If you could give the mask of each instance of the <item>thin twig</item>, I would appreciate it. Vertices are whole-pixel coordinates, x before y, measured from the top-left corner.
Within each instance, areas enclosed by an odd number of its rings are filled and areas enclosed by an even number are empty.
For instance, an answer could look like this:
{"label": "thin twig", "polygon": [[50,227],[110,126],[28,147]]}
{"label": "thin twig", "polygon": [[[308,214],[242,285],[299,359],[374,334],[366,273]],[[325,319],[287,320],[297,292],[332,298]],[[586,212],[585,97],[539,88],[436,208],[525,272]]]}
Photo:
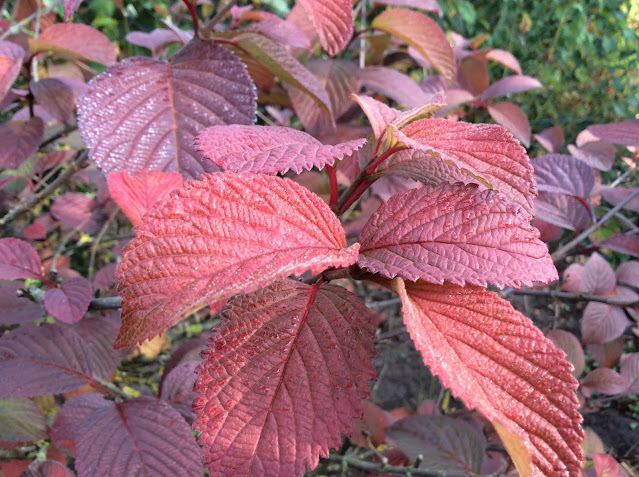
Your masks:
{"label": "thin twig", "polygon": [[217,12],[215,16],[200,28],[199,33],[201,38],[205,38],[213,29],[215,25],[221,21],[231,9],[234,6],[238,3],[238,0],[230,0],[224,7]]}
{"label": "thin twig", "polygon": [[588,301],[623,307],[634,307],[639,306],[639,300],[626,300],[615,298],[594,295],[582,293],[567,292],[548,290],[534,290],[525,289],[521,290],[509,290],[505,293],[502,293],[502,297],[514,295],[545,297],[555,298],[560,300],[573,301]]}
{"label": "thin twig", "polygon": [[41,149],[61,138],[76,130],[78,126],[74,125],[66,125],[60,132],[56,133],[49,138],[44,140],[40,145],[40,149]]}
{"label": "thin twig", "polygon": [[88,280],[91,281],[93,277],[95,265],[95,258],[100,244],[104,236],[110,225],[120,211],[119,207],[116,207],[111,213],[105,222],[103,226],[92,245],[90,255],[88,270]]}
{"label": "thin twig", "polygon": [[350,467],[371,472],[378,472],[387,474],[432,477],[444,477],[452,475],[442,471],[436,471],[429,469],[388,465],[362,460],[352,455],[347,455],[343,456],[334,454],[330,454],[328,458],[331,462],[339,463],[345,468]]}
{"label": "thin twig", "polygon": [[552,259],[556,262],[566,257],[572,249],[584,240],[593,232],[599,228],[605,223],[628,203],[636,197],[639,197],[639,188],[634,192],[626,197],[608,212],[598,221],[569,242],[558,249],[551,255]]}
{"label": "thin twig", "polygon": [[0,35],[0,40],[4,40],[9,36],[19,33],[24,26],[29,24],[32,21],[40,16],[46,16],[55,9],[58,5],[62,3],[62,0],[56,0],[50,5],[42,10],[37,10],[33,13],[18,22],[10,27],[7,31]]}
{"label": "thin twig", "polygon": [[[121,307],[121,296],[112,296],[114,297],[94,298],[92,299],[89,306],[89,310],[96,311],[115,310]],[[17,295],[20,296],[25,296],[38,303],[43,303],[46,291],[39,288],[31,287],[27,290],[18,290]]]}
{"label": "thin twig", "polygon": [[634,168],[630,168],[628,169],[610,184],[609,183],[609,187],[615,187],[622,182],[627,178],[634,172],[636,171],[636,167]]}

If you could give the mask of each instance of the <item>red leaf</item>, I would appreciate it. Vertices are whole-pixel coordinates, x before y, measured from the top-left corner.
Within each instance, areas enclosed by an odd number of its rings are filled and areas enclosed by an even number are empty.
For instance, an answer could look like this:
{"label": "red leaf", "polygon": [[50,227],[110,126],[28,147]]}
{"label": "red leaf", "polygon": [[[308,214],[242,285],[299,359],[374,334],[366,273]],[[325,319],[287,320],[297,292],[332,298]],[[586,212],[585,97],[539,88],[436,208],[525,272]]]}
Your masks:
{"label": "red leaf", "polygon": [[526,115],[520,107],[510,102],[500,102],[488,106],[488,111],[492,118],[499,124],[507,129],[528,148],[530,144],[531,133],[528,119]]}
{"label": "red leaf", "polygon": [[47,420],[33,400],[22,398],[14,398],[12,399],[0,399],[0,441],[21,443],[31,442],[47,438]]}
{"label": "red leaf", "polygon": [[120,172],[112,173],[107,176],[108,188],[111,196],[129,219],[134,226],[142,224],[142,218],[155,204],[168,198],[171,191],[182,186],[183,180],[182,175],[176,172],[150,171],[144,169],[132,175],[125,170]]}
{"label": "red leaf", "polygon": [[524,75],[512,75],[501,79],[491,84],[480,96],[481,100],[485,101],[494,98],[504,96],[509,94],[523,92],[535,88],[543,88],[540,82],[534,78]]}
{"label": "red leaf", "polygon": [[454,53],[446,35],[438,24],[424,13],[399,8],[385,10],[373,20],[371,27],[384,31],[402,40],[414,48],[434,66],[450,85],[456,71]]}
{"label": "red leaf", "polygon": [[75,105],[76,94],[69,86],[59,79],[53,78],[44,78],[38,81],[30,81],[29,88],[37,102],[53,117],[63,123],[69,123],[73,116],[73,112]]}
{"label": "red leaf", "polygon": [[489,282],[501,287],[552,281],[558,276],[545,244],[538,240],[538,231],[529,225],[528,219],[520,214],[517,206],[509,204],[491,191],[479,191],[471,186],[443,184],[435,188],[424,187],[393,196],[374,213],[360,235],[361,251],[358,261],[359,265],[390,278],[401,276],[410,280],[422,279],[434,283],[441,283],[445,280],[462,285],[467,282],[485,287]]}
{"label": "red leaf", "polygon": [[77,228],[84,233],[91,234],[95,233],[100,229],[101,225],[105,218],[104,209],[100,206],[96,200],[85,194],[81,193],[66,193],[56,199],[51,207],[50,212],[53,217],[61,221],[70,228]]}
{"label": "red leaf", "polygon": [[318,33],[320,42],[324,50],[331,56],[333,56],[342,51],[347,45],[353,32],[353,15],[352,2],[349,0],[300,0],[299,2],[305,11]]}
{"label": "red leaf", "polygon": [[634,147],[639,147],[639,120],[630,120],[622,122],[600,125],[592,125],[587,128],[588,131],[598,139],[620,145]]}
{"label": "red leaf", "polygon": [[[608,202],[614,205],[617,205],[631,195],[636,194],[637,188],[612,187],[606,186],[601,186],[599,189],[603,198]],[[625,204],[622,208],[636,212],[639,212],[639,196],[636,196]]]}
{"label": "red leaf", "polygon": [[535,139],[547,150],[551,153],[558,153],[565,141],[562,129],[558,126],[552,126],[554,127],[547,128],[543,130],[539,133],[534,135]]}
{"label": "red leaf", "polygon": [[508,68],[509,68],[519,75],[522,75],[522,70],[520,65],[517,59],[508,51],[492,48],[485,54],[485,58],[499,63]]}
{"label": "red leaf", "polygon": [[365,139],[355,140],[333,146],[325,145],[306,133],[285,127],[245,126],[234,125],[230,126],[216,126],[208,128],[199,134],[196,140],[198,149],[203,155],[225,170],[240,172],[256,172],[270,174],[285,173],[291,169],[298,174],[305,170],[309,170],[315,167],[322,169],[327,165],[333,166],[335,159],[341,159],[363,146]]}
{"label": "red leaf", "polygon": [[608,368],[600,367],[590,372],[581,382],[581,388],[582,392],[586,397],[590,397],[593,392],[599,392],[608,395],[614,395],[623,393],[627,391],[629,384],[627,380],[618,373]]}
{"label": "red leaf", "polygon": [[7,280],[33,278],[39,279],[43,276],[41,270],[42,266],[38,255],[31,245],[27,242],[19,239],[11,238],[2,238],[0,241],[0,279]]}
{"label": "red leaf", "polygon": [[22,47],[15,43],[8,41],[0,40],[0,102],[4,98],[18,76],[22,65],[22,62],[25,52]]}
{"label": "red leaf", "polygon": [[494,293],[473,286],[459,287],[448,284],[441,286],[418,283],[414,284],[397,280],[396,284],[403,303],[404,320],[416,346],[434,375],[471,409],[475,408],[490,420],[495,420],[520,439],[531,456],[532,475],[556,476],[579,476],[584,457],[579,444],[583,439],[578,401],[575,394],[577,383],[571,373],[571,366],[564,359],[564,353],[558,349],[527,319]]}
{"label": "red leaf", "polygon": [[79,127],[86,144],[91,148],[91,155],[106,174],[124,169],[133,172],[143,169],[156,169],[181,172],[185,177],[198,177],[202,172],[218,170],[213,165],[202,159],[193,146],[193,139],[198,132],[209,126],[235,123],[252,124],[255,107],[255,88],[243,65],[234,54],[217,44],[198,41],[187,46],[168,63],[148,58],[131,58],[114,65],[89,83],[89,91],[78,100]]}
{"label": "red leaf", "polygon": [[596,474],[596,477],[622,477],[628,475],[620,473],[620,467],[618,462],[611,455],[598,453],[594,453],[592,456],[593,463]]}
{"label": "red leaf", "polygon": [[16,292],[23,287],[19,283],[11,282],[0,284],[0,324],[4,325],[28,323],[37,319],[43,315],[43,311],[41,305],[32,301],[25,297],[17,297]]}
{"label": "red leaf", "polygon": [[615,148],[612,144],[601,141],[596,141],[587,143],[580,147],[576,147],[572,145],[567,146],[571,155],[583,161],[587,164],[600,170],[607,171],[611,169],[614,163],[615,155]]}
{"label": "red leaf", "polygon": [[423,119],[412,123],[395,133],[401,142],[414,149],[439,156],[443,160],[452,162],[461,169],[465,169],[478,178],[482,178],[510,200],[520,205],[530,217],[533,211],[532,200],[537,194],[533,176],[533,169],[524,148],[501,126],[455,122],[444,119]]}
{"label": "red leaf", "polygon": [[93,292],[90,282],[84,278],[80,277],[75,277],[64,281],[59,288],[49,289],[46,293],[44,299],[45,310],[57,320],[63,323],[72,324],[80,321],[88,310]]}
{"label": "red leaf", "polygon": [[187,182],[183,188],[173,193],[172,198],[145,216],[145,223],[136,229],[137,238],[127,247],[117,273],[120,282],[119,290],[123,298],[123,326],[115,346],[130,346],[160,333],[194,310],[241,292],[247,293],[267,285],[278,278],[311,270],[317,273],[331,266],[348,266],[356,261],[359,244],[346,249],[344,232],[337,218],[320,198],[303,187],[287,179],[248,173],[219,173],[203,176],[203,180]]}
{"label": "red leaf", "polygon": [[574,334],[558,329],[553,329],[548,332],[546,336],[549,339],[560,349],[566,353],[566,358],[573,366],[572,374],[577,378],[583,373],[585,366],[585,356],[581,344]]}
{"label": "red leaf", "polygon": [[358,72],[364,86],[373,90],[381,93],[399,103],[411,108],[420,106],[428,102],[432,95],[427,93],[409,76],[394,69],[381,66],[368,66]]}
{"label": "red leaf", "polygon": [[[248,29],[259,33],[277,42],[287,44],[296,47],[311,50],[311,45],[309,39],[305,33],[291,22],[285,20],[274,14],[263,11],[246,11],[239,16],[238,23],[255,20],[259,23],[251,25]],[[238,11],[241,8],[235,7]]]}
{"label": "red leaf", "polygon": [[46,461],[39,461],[37,460],[33,462],[21,476],[22,477],[73,477],[76,475],[69,470],[66,466],[59,462],[50,460]]}
{"label": "red leaf", "polygon": [[581,273],[579,292],[584,293],[598,295],[607,295],[614,291],[616,287],[616,277],[614,271],[606,259],[599,254],[594,252],[585,264]]}
{"label": "red leaf", "polygon": [[25,325],[0,337],[0,381],[4,384],[0,388],[0,398],[13,397],[26,397],[67,392],[92,382],[94,376],[104,380],[109,380],[119,361],[122,353],[114,352],[112,346],[117,330],[115,319],[103,318],[89,318],[72,327],[60,324],[37,326]]}
{"label": "red leaf", "polygon": [[83,0],[64,0],[64,22],[68,22]]}
{"label": "red leaf", "polygon": [[103,399],[101,406],[88,414],[74,435],[76,450],[75,466],[79,475],[174,475],[198,477],[202,475],[200,451],[189,427],[179,413],[161,400],[151,397],[141,397],[117,403]]}
{"label": "red leaf", "polygon": [[639,353],[637,352],[626,355],[621,362],[620,374],[624,377],[629,384],[628,393],[639,393]]}
{"label": "red leaf", "polygon": [[105,396],[97,393],[86,393],[77,395],[67,399],[57,413],[54,424],[51,431],[52,442],[61,447],[72,447],[77,433],[82,431],[82,424],[88,415],[104,406]]}
{"label": "red leaf", "polygon": [[401,6],[406,6],[418,9],[432,12],[436,13],[440,16],[442,15],[442,11],[440,6],[437,0],[374,0],[374,4],[394,5]]}
{"label": "red leaf", "polygon": [[197,398],[197,394],[194,390],[194,386],[197,376],[195,372],[195,368],[199,363],[196,361],[188,361],[180,364],[171,370],[165,378],[163,378],[160,395],[160,398],[172,406],[185,418],[193,419],[197,416],[192,409],[193,401]]}
{"label": "red leaf", "polygon": [[363,110],[369,121],[373,130],[375,136],[378,141],[384,133],[387,127],[400,113],[400,111],[390,107],[368,96],[362,95],[356,95],[354,94],[350,97],[357,102]]}
{"label": "red leaf", "polygon": [[387,436],[386,429],[397,420],[392,414],[384,410],[375,404],[367,400],[362,400],[361,404],[363,413],[361,419],[357,418],[353,419],[353,432],[350,441],[363,448],[369,448],[371,444],[376,447],[386,443]]}
{"label": "red leaf", "polygon": [[621,282],[636,288],[639,288],[639,261],[628,261],[621,264],[616,270],[616,279]]}
{"label": "red leaf", "polygon": [[96,29],[87,25],[79,24],[54,24],[47,28],[36,38],[29,38],[29,45],[33,54],[50,50],[65,58],[73,59],[78,58],[96,62],[108,66],[116,62],[117,56],[114,46],[107,37]]}
{"label": "red leaf", "polygon": [[26,121],[10,121],[0,125],[0,142],[3,146],[0,150],[0,167],[8,169],[17,169],[36,152],[43,138],[44,132],[44,125],[42,121],[39,117],[34,117]]}
{"label": "red leaf", "polygon": [[193,428],[203,431],[198,442],[203,445],[206,464],[212,475],[260,476],[266,475],[287,477],[304,473],[306,466],[312,469],[317,465],[320,455],[327,456],[329,447],[340,447],[341,435],[352,433],[352,419],[362,415],[361,400],[369,397],[368,381],[376,377],[369,359],[376,354],[372,342],[375,320],[364,304],[356,296],[340,287],[318,283],[313,286],[291,280],[278,282],[258,292],[236,299],[222,316],[221,322],[203,354],[203,361],[197,370],[196,390],[200,395],[193,405],[198,415]]}

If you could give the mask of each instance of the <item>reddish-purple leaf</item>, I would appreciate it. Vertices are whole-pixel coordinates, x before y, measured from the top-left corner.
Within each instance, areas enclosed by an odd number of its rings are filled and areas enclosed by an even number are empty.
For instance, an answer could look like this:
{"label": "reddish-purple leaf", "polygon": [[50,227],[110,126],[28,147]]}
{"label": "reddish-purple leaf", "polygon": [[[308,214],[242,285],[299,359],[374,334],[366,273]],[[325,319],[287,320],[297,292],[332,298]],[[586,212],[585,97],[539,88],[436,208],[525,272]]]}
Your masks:
{"label": "reddish-purple leaf", "polygon": [[80,4],[81,4],[83,0],[64,0],[64,22],[68,22],[75,12]]}
{"label": "reddish-purple leaf", "polygon": [[299,4],[303,7],[311,22],[314,26],[319,36],[319,40],[323,48],[330,56],[334,56],[345,48],[353,32],[353,9],[351,0],[300,0]]}
{"label": "reddish-purple leaf", "polygon": [[31,442],[47,438],[47,420],[33,400],[22,398],[13,398],[11,399],[0,399],[0,441],[11,442]]}
{"label": "reddish-purple leaf", "polygon": [[620,265],[616,270],[616,279],[620,282],[624,283],[632,287],[639,288],[639,261],[627,261]]}
{"label": "reddish-purple leaf", "polygon": [[[623,308],[598,302],[589,302],[584,311],[581,324],[582,341],[586,344],[595,343],[605,343],[613,340],[622,335],[626,328],[631,325],[631,321],[627,318]],[[619,296],[618,299],[623,299],[623,296]]]}
{"label": "reddish-purple leaf", "polygon": [[557,126],[553,126],[545,129],[540,132],[534,135],[534,137],[545,149],[551,153],[558,153],[565,142],[565,139],[561,127]]}
{"label": "reddish-purple leaf", "polygon": [[77,395],[67,399],[57,413],[54,424],[51,430],[51,437],[53,442],[60,447],[68,447],[75,440],[77,433],[82,431],[82,424],[86,417],[93,412],[103,407],[105,399],[105,395],[94,393],[86,393]]}
{"label": "reddish-purple leaf", "polygon": [[74,326],[60,324],[37,326],[27,325],[11,331],[0,338],[0,381],[4,384],[0,388],[0,397],[26,397],[67,392],[92,382],[94,376],[107,381],[115,369],[122,353],[113,351],[113,344],[118,326],[116,314],[108,318],[89,318]]}
{"label": "reddish-purple leaf", "polygon": [[50,460],[44,461],[39,461],[37,460],[30,464],[26,471],[20,477],[75,477],[75,474],[60,462]]}
{"label": "reddish-purple leaf", "polygon": [[560,349],[566,353],[566,358],[573,366],[572,374],[577,378],[583,373],[585,366],[585,356],[581,344],[575,335],[566,331],[559,329],[553,329],[548,332],[546,336],[549,339]]}
{"label": "reddish-purple leaf", "polygon": [[42,277],[42,267],[40,259],[38,255],[31,245],[27,242],[19,239],[11,238],[2,238],[0,241],[0,279],[5,280],[10,280],[32,278],[38,279]]}
{"label": "reddish-purple leaf", "polygon": [[73,113],[76,95],[72,89],[64,82],[59,79],[53,78],[44,78],[38,81],[30,81],[29,88],[37,102],[53,117],[63,123],[68,123],[73,117]]}
{"label": "reddish-purple leaf", "polygon": [[571,372],[571,365],[564,360],[564,353],[553,345],[530,320],[512,308],[510,304],[493,293],[473,286],[459,287],[448,284],[442,286],[396,281],[396,286],[402,300],[405,323],[417,348],[434,375],[471,409],[476,409],[491,421],[496,421],[519,438],[530,455],[532,475],[557,476],[578,476],[583,462],[583,455],[579,444],[583,439],[578,401],[575,394],[577,383]]}
{"label": "reddish-purple leaf", "polygon": [[629,384],[628,393],[639,393],[639,353],[635,352],[624,356],[621,362],[620,373],[626,380]]}
{"label": "reddish-purple leaf", "polygon": [[270,174],[284,173],[291,170],[298,174],[305,170],[309,170],[315,167],[322,169],[327,165],[333,166],[335,160],[351,154],[364,145],[365,139],[355,140],[333,146],[325,145],[304,132],[284,127],[246,126],[232,125],[230,126],[216,126],[208,128],[199,134],[196,140],[198,148],[203,156],[210,159],[224,170],[240,172],[256,172]]}
{"label": "reddish-purple leaf", "polygon": [[490,83],[486,59],[479,55],[469,55],[461,60],[457,77],[459,83],[463,88],[468,90],[477,95],[481,94],[489,85]]}
{"label": "reddish-purple leaf", "polygon": [[[599,190],[603,198],[608,202],[614,205],[617,205],[629,196],[637,193],[637,188],[612,187],[606,186],[601,186]],[[636,212],[639,212],[639,196],[636,196],[625,204],[622,208]]]}
{"label": "reddish-purple leaf", "polygon": [[389,426],[397,420],[390,412],[384,410],[368,400],[361,400],[363,413],[361,419],[356,417],[353,421],[353,432],[350,438],[353,443],[361,447],[369,448],[371,442],[376,447],[383,444],[387,441],[386,430]]}
{"label": "reddish-purple leaf", "polygon": [[623,335],[613,340],[603,343],[594,343],[586,345],[586,349],[592,356],[592,357],[599,367],[614,368],[619,362],[624,350],[625,344],[625,340]]}
{"label": "reddish-purple leaf", "polygon": [[18,76],[22,63],[25,52],[23,48],[17,44],[9,41],[0,40],[0,101],[2,101]]}
{"label": "reddish-purple leaf", "polygon": [[440,17],[442,14],[442,10],[437,0],[374,0],[373,4],[378,4],[398,6],[405,6],[418,9],[437,13]]}
{"label": "reddish-purple leaf", "polygon": [[488,111],[492,118],[499,124],[507,129],[527,147],[530,147],[531,132],[527,116],[520,107],[510,102],[499,102],[488,106]]}
{"label": "reddish-purple leaf", "polygon": [[81,193],[66,193],[56,199],[51,207],[50,212],[53,217],[61,221],[69,227],[78,229],[85,233],[90,234],[97,232],[100,228],[102,223],[106,217],[103,209],[96,200],[85,194]]}
{"label": "reddish-purple leaf", "polygon": [[263,11],[247,11],[242,14],[238,20],[240,23],[244,21],[257,21],[258,23],[251,25],[248,29],[259,33],[277,42],[287,44],[298,48],[311,49],[311,44],[308,37],[304,32],[291,22],[285,20],[274,14]]}
{"label": "reddish-purple leaf", "polygon": [[631,234],[616,234],[597,243],[597,246],[602,247],[606,247],[619,252],[639,257],[639,236]]}
{"label": "reddish-purple leaf", "polygon": [[359,76],[364,86],[373,90],[381,93],[399,103],[411,108],[421,106],[429,101],[432,95],[427,93],[409,76],[394,69],[381,66],[369,66],[359,71]]}
{"label": "reddish-purple leaf", "polygon": [[202,476],[200,450],[187,423],[177,411],[161,400],[151,397],[141,397],[117,403],[103,399],[100,407],[89,413],[75,432],[73,438],[76,448],[75,465],[79,476],[102,475],[135,476],[140,475],[178,475],[188,477]]}
{"label": "reddish-purple leaf", "polygon": [[545,283],[557,279],[557,273],[546,247],[538,238],[538,231],[529,225],[528,219],[519,209],[491,191],[480,191],[471,186],[443,184],[435,188],[425,187],[393,196],[373,214],[360,234],[361,252],[358,261],[359,265],[390,278],[399,276],[412,280],[423,279],[432,283],[441,283],[445,280],[462,285],[467,283],[484,286],[491,282],[499,287],[529,285],[536,281]]}
{"label": "reddish-purple leaf", "polygon": [[44,298],[44,305],[47,312],[59,321],[63,323],[72,324],[81,320],[87,311],[91,300],[93,291],[90,282],[82,277],[75,277],[64,281],[59,288],[48,289]]}
{"label": "reddish-purple leaf", "polygon": [[423,13],[399,8],[385,10],[373,20],[371,27],[384,31],[402,40],[414,48],[433,65],[450,85],[456,70],[454,52],[444,32],[436,22]]}
{"label": "reddish-purple leaf", "polygon": [[197,391],[200,395],[193,404],[198,416],[193,427],[202,431],[199,441],[204,447],[205,462],[212,475],[258,476],[262,475],[281,476],[302,475],[307,467],[314,469],[320,456],[326,456],[330,447],[340,447],[342,434],[351,434],[353,418],[362,416],[361,400],[369,397],[369,381],[376,377],[369,359],[376,354],[372,342],[375,319],[359,299],[341,287],[321,284],[309,285],[291,280],[285,280],[234,301],[223,315],[222,320],[203,354],[203,362],[198,368]]}
{"label": "reddish-purple leaf", "polygon": [[533,176],[533,170],[525,150],[512,136],[509,132],[500,126],[449,121],[445,119],[422,119],[409,124],[399,131],[395,130],[395,134],[401,142],[414,149],[439,156],[442,160],[450,161],[461,169],[465,169],[488,184],[495,190],[520,206],[528,217],[532,216],[533,209],[532,202],[537,193]]}
{"label": "reddish-purple leaf", "polygon": [[371,97],[363,95],[356,95],[354,94],[350,97],[359,104],[367,117],[373,130],[375,136],[378,141],[384,133],[387,127],[401,112]]}
{"label": "reddish-purple leaf", "polygon": [[108,188],[111,196],[129,219],[134,226],[142,224],[142,218],[155,204],[168,198],[171,191],[182,186],[183,180],[182,175],[176,172],[150,171],[143,169],[132,175],[125,170],[120,172],[112,173],[107,176]]}
{"label": "reddish-purple leaf", "polygon": [[106,174],[125,169],[133,173],[141,169],[156,169],[181,172],[184,177],[198,177],[202,172],[218,170],[210,162],[204,161],[194,148],[193,139],[198,132],[209,126],[234,123],[249,124],[253,121],[255,106],[255,88],[243,65],[235,55],[225,48],[215,43],[198,41],[188,45],[168,63],[148,58],[130,58],[113,66],[89,83],[89,91],[78,100],[79,127],[85,141],[91,150],[91,156]]}
{"label": "reddish-purple leaf", "polygon": [[486,446],[486,439],[483,434],[470,424],[462,420],[446,416],[428,415],[416,415],[407,417],[391,425],[387,431],[389,436],[410,460],[415,462],[419,460],[419,467],[447,475],[475,475],[480,474]]}
{"label": "reddish-purple leaf", "polygon": [[93,279],[92,287],[96,290],[107,291],[117,284],[115,273],[116,272],[117,264],[111,263],[98,270]]}
{"label": "reddish-purple leaf", "polygon": [[536,219],[531,220],[531,225],[538,229],[540,233],[540,240],[546,243],[550,243],[561,239],[563,234],[562,228],[538,218],[534,218]]}
{"label": "reddish-purple leaf", "polygon": [[494,98],[504,96],[509,94],[523,92],[535,88],[543,88],[542,84],[534,78],[524,75],[512,75],[503,78],[491,84],[480,96],[481,100],[485,101]]}
{"label": "reddish-purple leaf", "polygon": [[42,120],[38,117],[34,117],[26,121],[10,121],[0,125],[0,144],[2,144],[2,148],[0,148],[0,167],[8,169],[17,169],[36,152],[43,138],[44,132],[44,125]]}
{"label": "reddish-purple leaf", "polygon": [[614,271],[606,259],[599,254],[594,252],[585,264],[580,276],[580,281],[579,292],[584,293],[598,295],[609,295],[616,287],[616,277]]}
{"label": "reddish-purple leaf", "polygon": [[614,163],[615,153],[615,148],[612,144],[601,141],[595,141],[584,144],[582,147],[578,147],[571,145],[567,146],[571,155],[583,161],[587,164],[600,170],[606,171],[611,169]]}
{"label": "reddish-purple leaf", "polygon": [[21,324],[31,322],[39,318],[43,315],[43,310],[41,305],[25,297],[18,297],[16,292],[23,288],[19,283],[13,282],[7,282],[0,285],[0,325]]}
{"label": "reddish-purple leaf", "polygon": [[601,367],[592,371],[584,377],[581,383],[581,391],[586,397],[590,397],[593,392],[599,392],[608,395],[615,395],[623,393],[627,391],[629,384],[625,377],[614,371],[608,368]]}
{"label": "reddish-purple leaf", "polygon": [[630,120],[622,122],[600,125],[593,125],[588,127],[586,130],[600,140],[620,145],[634,147],[639,147],[639,120]]}
{"label": "reddish-purple leaf", "polygon": [[560,227],[575,231],[582,231],[592,223],[592,213],[589,207],[583,201],[576,197],[564,194],[558,194],[540,191],[534,203],[536,215],[547,222]]}
{"label": "reddish-purple leaf", "polygon": [[160,394],[160,398],[175,408],[185,418],[192,419],[196,417],[195,413],[192,409],[192,405],[198,394],[194,390],[194,385],[197,377],[195,369],[199,363],[196,361],[188,361],[180,364],[171,370],[166,377],[163,378]]}
{"label": "reddish-purple leaf", "polygon": [[126,34],[126,40],[130,43],[136,45],[141,46],[150,50],[153,56],[156,56],[160,49],[168,45],[175,43],[186,43],[173,30],[167,29],[155,29],[148,33],[137,31]]}
{"label": "reddish-purple leaf", "polygon": [[572,263],[564,270],[563,275],[564,284],[562,285],[561,290],[571,292],[580,292],[581,286],[581,277],[583,273],[583,265],[579,263]]}
{"label": "reddish-purple leaf", "polygon": [[509,68],[519,75],[523,73],[520,65],[518,61],[513,54],[508,51],[499,49],[494,49],[494,48],[485,53],[485,58],[499,63],[508,68]]}
{"label": "reddish-purple leaf", "polygon": [[50,50],[62,57],[72,59],[78,58],[96,62],[108,66],[116,62],[117,56],[114,46],[104,34],[91,26],[80,24],[52,24],[36,38],[29,38],[29,44],[32,54]]}
{"label": "reddish-purple leaf", "polygon": [[160,333],[194,310],[241,292],[247,293],[269,284],[278,278],[311,270],[317,273],[331,266],[347,266],[356,262],[359,244],[347,249],[344,232],[338,219],[318,196],[288,179],[251,173],[219,173],[203,176],[203,180],[186,182],[183,188],[173,193],[171,199],[145,216],[145,223],[136,229],[137,238],[127,247],[117,273],[120,282],[119,290],[123,298],[123,326],[115,346],[130,346]]}
{"label": "reddish-purple leaf", "polygon": [[598,453],[593,453],[591,457],[593,462],[593,468],[597,477],[629,477],[629,475],[619,464],[614,457],[608,454]]}

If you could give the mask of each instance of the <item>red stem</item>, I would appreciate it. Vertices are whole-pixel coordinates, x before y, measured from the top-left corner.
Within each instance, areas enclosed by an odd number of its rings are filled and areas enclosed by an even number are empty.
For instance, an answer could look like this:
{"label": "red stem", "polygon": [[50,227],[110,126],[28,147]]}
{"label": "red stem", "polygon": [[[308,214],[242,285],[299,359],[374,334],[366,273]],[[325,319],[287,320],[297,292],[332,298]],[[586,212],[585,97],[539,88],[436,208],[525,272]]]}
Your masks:
{"label": "red stem", "polygon": [[329,205],[331,210],[335,211],[337,206],[338,194],[338,187],[336,173],[335,168],[327,164],[326,169],[328,175],[330,187],[330,194]]}
{"label": "red stem", "polygon": [[404,150],[409,148],[405,146],[400,147],[393,147],[385,151],[376,159],[375,159],[373,163],[366,168],[366,174],[368,175],[373,174],[375,170],[380,164],[394,153]]}
{"label": "red stem", "polygon": [[346,211],[353,205],[355,201],[359,199],[361,196],[376,179],[372,180],[365,178],[360,182],[354,190],[348,197],[341,207],[336,211],[337,215],[341,215]]}
{"label": "red stem", "polygon": [[193,2],[192,4],[190,0],[183,0],[183,2],[186,6],[192,18],[194,26],[194,30],[195,36],[198,36],[199,28],[199,19],[197,15],[195,4]]}

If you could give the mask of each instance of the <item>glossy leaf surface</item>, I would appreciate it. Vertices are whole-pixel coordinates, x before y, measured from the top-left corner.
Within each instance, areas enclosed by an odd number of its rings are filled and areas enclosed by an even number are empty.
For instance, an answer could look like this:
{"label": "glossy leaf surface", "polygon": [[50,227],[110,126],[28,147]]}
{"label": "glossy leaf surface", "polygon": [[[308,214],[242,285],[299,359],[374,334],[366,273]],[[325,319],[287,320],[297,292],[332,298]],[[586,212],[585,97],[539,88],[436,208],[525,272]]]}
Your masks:
{"label": "glossy leaf surface", "polygon": [[123,326],[115,346],[129,346],[161,333],[191,311],[241,292],[247,293],[266,285],[279,278],[309,270],[317,273],[330,266],[348,266],[356,261],[358,244],[347,249],[343,230],[338,219],[320,198],[303,187],[287,179],[248,173],[219,173],[203,176],[202,181],[191,181],[173,194],[171,199],[145,217],[145,223],[136,229],[137,238],[127,247],[117,273],[120,283],[119,290],[123,298]]}
{"label": "glossy leaf surface", "polygon": [[309,285],[291,280],[284,280],[251,294],[236,299],[222,316],[222,320],[204,352],[195,389],[200,395],[193,407],[199,415],[193,426],[203,432],[199,441],[203,446],[206,463],[212,474],[244,476],[286,476],[303,474],[306,467],[315,468],[320,455],[326,456],[330,447],[340,447],[341,435],[352,433],[352,418],[362,416],[361,400],[369,396],[368,381],[376,377],[369,359],[376,354],[372,341],[376,321],[361,300],[341,287],[322,284]]}
{"label": "glossy leaf surface", "polygon": [[80,321],[88,310],[93,293],[91,285],[89,281],[82,277],[76,277],[65,280],[58,288],[48,289],[44,298],[44,304],[46,311],[59,321],[63,323],[72,324]]}
{"label": "glossy leaf surface", "polygon": [[330,56],[334,56],[345,48],[353,32],[353,9],[351,0],[300,0],[299,3],[303,8],[317,31],[320,42],[323,48]]}
{"label": "glossy leaf surface", "polygon": [[40,259],[37,253],[29,243],[23,240],[12,238],[2,238],[0,241],[0,279],[5,280],[10,280],[32,278],[38,279],[42,276]]}

